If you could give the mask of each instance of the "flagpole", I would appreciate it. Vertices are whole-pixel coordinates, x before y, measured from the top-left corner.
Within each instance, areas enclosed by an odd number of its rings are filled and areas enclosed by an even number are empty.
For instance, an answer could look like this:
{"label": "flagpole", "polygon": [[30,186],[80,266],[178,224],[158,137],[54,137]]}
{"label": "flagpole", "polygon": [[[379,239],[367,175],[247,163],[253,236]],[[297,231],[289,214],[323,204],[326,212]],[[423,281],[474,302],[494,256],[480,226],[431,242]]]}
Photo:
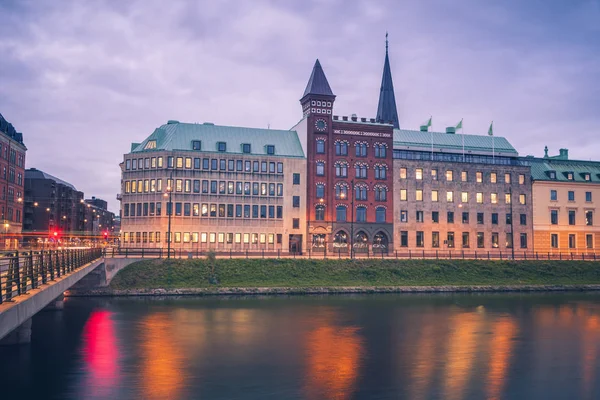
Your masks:
{"label": "flagpole", "polygon": [[465,162],[465,155],[464,138],[464,132],[463,119],[461,119],[461,128],[462,144],[463,162]]}

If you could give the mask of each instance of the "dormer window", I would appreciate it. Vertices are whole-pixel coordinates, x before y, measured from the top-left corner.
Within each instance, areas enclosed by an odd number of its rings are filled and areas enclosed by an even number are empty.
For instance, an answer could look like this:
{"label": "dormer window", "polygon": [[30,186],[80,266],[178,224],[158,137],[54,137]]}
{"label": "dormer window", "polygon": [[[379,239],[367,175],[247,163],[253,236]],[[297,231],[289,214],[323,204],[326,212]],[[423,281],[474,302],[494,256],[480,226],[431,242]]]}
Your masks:
{"label": "dormer window", "polygon": [[201,141],[197,140],[193,140],[195,141],[192,141],[192,149],[195,150],[201,150]]}
{"label": "dormer window", "polygon": [[556,179],[556,171],[548,171],[548,175],[550,179]]}
{"label": "dormer window", "polygon": [[589,173],[583,173],[582,176],[583,174],[583,179],[586,181],[591,181],[591,174]]}
{"label": "dormer window", "polygon": [[217,142],[217,150],[220,152],[226,152],[226,142]]}
{"label": "dormer window", "polygon": [[274,155],[275,153],[275,146],[273,145],[266,145],[266,151],[268,155]]}
{"label": "dormer window", "polygon": [[242,145],[242,152],[245,153],[251,153],[251,145],[246,143],[245,143],[243,144]]}
{"label": "dormer window", "polygon": [[572,172],[565,172],[564,174],[568,181],[569,180],[574,180],[574,173]]}
{"label": "dormer window", "polygon": [[156,149],[157,145],[156,140],[149,140],[146,144],[144,148],[144,150],[155,149]]}

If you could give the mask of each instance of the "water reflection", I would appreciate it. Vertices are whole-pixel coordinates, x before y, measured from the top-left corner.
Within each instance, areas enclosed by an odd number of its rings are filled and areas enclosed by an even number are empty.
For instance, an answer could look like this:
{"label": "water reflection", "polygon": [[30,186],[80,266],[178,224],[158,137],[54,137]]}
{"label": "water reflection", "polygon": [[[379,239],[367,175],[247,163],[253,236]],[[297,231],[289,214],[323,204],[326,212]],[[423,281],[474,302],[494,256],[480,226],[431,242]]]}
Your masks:
{"label": "water reflection", "polygon": [[511,317],[507,316],[502,319],[491,324],[491,331],[492,333],[489,354],[489,372],[487,381],[488,385],[487,389],[488,399],[497,399],[501,398],[502,389],[505,385],[507,378],[507,372],[510,364],[512,352],[514,344],[514,338],[517,332],[517,325]]}
{"label": "water reflection", "polygon": [[428,390],[431,386],[431,382],[433,378],[436,366],[437,340],[439,333],[439,328],[433,319],[429,319],[424,325],[417,338],[416,351],[411,373],[411,379],[410,394],[409,398],[414,399],[423,399],[428,397]]}
{"label": "water reflection", "polygon": [[106,398],[110,397],[112,391],[117,387],[120,374],[120,354],[117,344],[117,338],[115,332],[115,327],[110,312],[104,310],[93,312],[85,325],[83,333],[83,347],[82,352],[87,372],[85,384],[81,388],[84,392],[82,397],[89,398]]}
{"label": "water reflection", "polygon": [[359,373],[360,361],[363,355],[363,340],[358,331],[358,327],[350,326],[341,326],[332,321],[335,317],[331,315],[327,318],[319,319],[316,327],[306,334],[306,354],[307,372],[305,390],[308,399],[346,399],[350,398],[355,388],[356,381]]}

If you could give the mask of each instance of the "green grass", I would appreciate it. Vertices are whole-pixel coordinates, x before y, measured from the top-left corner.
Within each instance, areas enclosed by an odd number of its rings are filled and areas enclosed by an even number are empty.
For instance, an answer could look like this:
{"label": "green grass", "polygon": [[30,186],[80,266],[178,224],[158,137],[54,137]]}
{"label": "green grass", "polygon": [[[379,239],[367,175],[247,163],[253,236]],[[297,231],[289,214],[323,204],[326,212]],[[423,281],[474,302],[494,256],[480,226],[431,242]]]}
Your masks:
{"label": "green grass", "polygon": [[[312,260],[276,259],[224,259],[216,261],[216,273],[220,287],[308,287],[331,286],[430,286],[453,285],[508,285],[531,284],[547,285],[556,284],[600,284],[600,262],[572,261],[526,261],[422,260]],[[190,288],[217,287],[209,283],[210,272],[209,263],[202,259],[186,260],[147,260],[134,263],[123,269],[112,281],[111,288],[118,289]]]}

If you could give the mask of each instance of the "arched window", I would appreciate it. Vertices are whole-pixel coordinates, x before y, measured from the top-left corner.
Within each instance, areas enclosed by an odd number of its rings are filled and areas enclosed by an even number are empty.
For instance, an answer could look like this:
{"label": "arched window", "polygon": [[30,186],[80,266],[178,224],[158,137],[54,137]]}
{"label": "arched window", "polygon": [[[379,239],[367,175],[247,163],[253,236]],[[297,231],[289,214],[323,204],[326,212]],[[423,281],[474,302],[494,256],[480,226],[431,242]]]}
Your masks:
{"label": "arched window", "polygon": [[387,188],[385,187],[375,187],[374,192],[375,190],[375,200],[378,201],[386,201],[387,199]]}
{"label": "arched window", "polygon": [[386,179],[386,172],[387,168],[384,166],[375,166],[374,171],[375,169],[375,179]]}
{"label": "arched window", "polygon": [[342,184],[343,185],[337,184],[335,190],[335,198],[339,200],[341,199],[342,200],[348,198],[348,188],[347,186]]}
{"label": "arched window", "polygon": [[366,222],[367,217],[366,219],[367,212],[366,207],[362,206],[358,206],[356,210],[356,222]]}
{"label": "arched window", "polygon": [[348,246],[348,237],[347,233],[343,231],[338,231],[334,236],[334,240],[333,247],[335,248],[346,249]]}
{"label": "arched window", "polygon": [[339,222],[346,222],[346,211],[347,211],[346,207],[340,205],[336,207],[336,221]]}
{"label": "arched window", "polygon": [[316,153],[319,154],[324,154],[325,152],[325,141],[321,139],[318,139],[316,142]]}
{"label": "arched window", "polygon": [[368,238],[366,234],[362,231],[359,231],[355,236],[354,242],[353,244],[354,250],[361,249],[366,249],[368,246]]}
{"label": "arched window", "polygon": [[386,156],[386,149],[385,145],[381,144],[376,144],[374,147],[375,157],[378,158],[385,158]]}
{"label": "arched window", "polygon": [[324,196],[324,187],[325,185],[321,183],[320,183],[316,185],[316,197],[319,198],[323,198]]}
{"label": "arched window", "polygon": [[315,220],[319,221],[323,221],[325,218],[325,206],[321,205],[317,205],[315,208]]}
{"label": "arched window", "polygon": [[386,221],[386,209],[383,207],[377,207],[376,210],[376,222],[379,223],[385,223]]}
{"label": "arched window", "polygon": [[355,167],[356,178],[367,178],[367,166],[363,164],[357,164]]}
{"label": "arched window", "polygon": [[348,154],[348,142],[344,141],[337,141],[335,144],[335,151],[336,155],[340,156],[340,155],[344,156]]}
{"label": "arched window", "polygon": [[367,199],[367,187],[365,186],[355,186],[355,200],[361,200],[366,201]]}
{"label": "arched window", "polygon": [[316,175],[321,176],[325,175],[324,174],[324,162],[320,161],[316,163]]}
{"label": "arched window", "polygon": [[386,251],[388,247],[388,240],[387,235],[383,232],[379,231],[381,232],[376,233],[373,240],[373,250],[378,249],[382,251]]}
{"label": "arched window", "polygon": [[356,156],[359,157],[366,157],[367,155],[367,144],[365,143],[356,143],[355,146],[356,152]]}
{"label": "arched window", "polygon": [[343,162],[337,162],[335,165],[335,169],[336,177],[347,177],[347,173],[348,167],[347,163]]}

